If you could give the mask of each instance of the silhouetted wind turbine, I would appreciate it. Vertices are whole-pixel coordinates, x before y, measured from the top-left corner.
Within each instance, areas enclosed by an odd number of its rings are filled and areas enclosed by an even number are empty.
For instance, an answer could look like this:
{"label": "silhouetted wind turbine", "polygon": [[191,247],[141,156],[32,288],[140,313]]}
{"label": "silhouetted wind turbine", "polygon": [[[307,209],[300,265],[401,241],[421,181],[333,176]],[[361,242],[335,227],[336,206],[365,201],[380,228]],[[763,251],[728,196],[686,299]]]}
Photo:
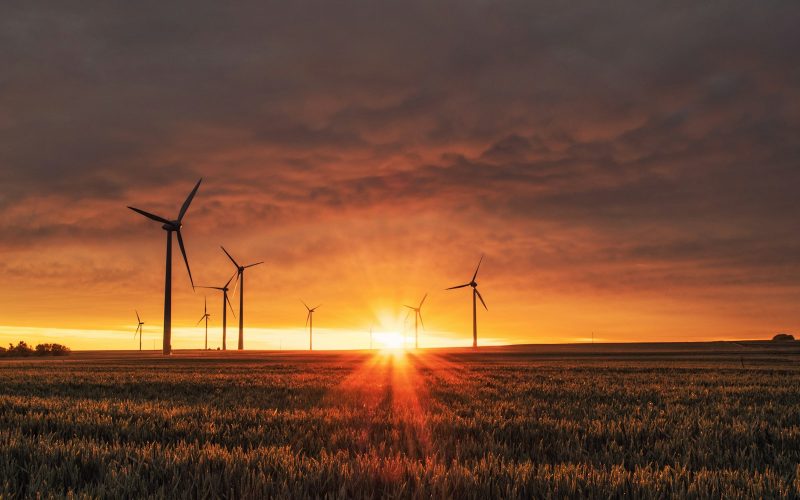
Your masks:
{"label": "silhouetted wind turbine", "polygon": [[138,316],[138,311],[135,311],[136,313],[138,323],[134,336],[134,341],[137,334],[138,332],[140,339],[139,349],[141,352],[142,348],[142,337],[144,321],[141,321],[139,314]]}
{"label": "silhouetted wind turbine", "polygon": [[204,314],[197,323],[196,326],[200,324],[205,319],[205,350],[208,350],[208,320],[210,316],[207,310],[207,300],[204,296]]}
{"label": "silhouetted wind turbine", "polygon": [[404,306],[414,311],[415,315],[415,349],[418,349],[418,329],[417,318],[422,325],[424,330],[424,324],[421,313],[421,308],[427,296],[427,292],[422,299],[418,307],[409,306],[408,304]]}
{"label": "silhouetted wind turbine", "polygon": [[313,314],[315,311],[321,304],[311,308],[301,299],[301,301],[304,305],[308,311],[306,322],[306,326],[309,326],[309,350],[312,351],[313,349]]}
{"label": "silhouetted wind turbine", "polygon": [[212,289],[221,291],[223,292],[222,311],[222,351],[226,350],[226,329],[227,315],[226,302],[231,311],[235,318],[236,317],[231,303],[228,297],[228,287],[233,278],[237,276],[238,270],[231,277],[222,287],[198,286],[200,288]]}
{"label": "silhouetted wind turbine", "polygon": [[480,300],[486,310],[489,311],[480,293],[477,288],[478,283],[475,281],[483,258],[482,254],[474,274],[470,282],[465,284],[447,288],[446,290],[450,290],[470,286],[473,290],[473,348],[477,348],[477,316],[476,297]]}
{"label": "silhouetted wind turbine", "polygon": [[177,219],[171,221],[159,216],[134,207],[128,206],[128,208],[152,220],[162,223],[162,227],[167,233],[166,258],[165,285],[164,320],[163,354],[167,355],[171,354],[171,295],[172,263],[172,232],[177,233],[177,237],[181,252],[182,253],[193,289],[194,285],[181,234],[182,220],[186,213],[192,200],[196,193],[202,180],[202,177],[197,183],[186,199],[181,208]]}
{"label": "silhouetted wind turbine", "polygon": [[243,305],[244,283],[243,284],[244,276],[244,270],[246,269],[263,263],[263,261],[243,266],[239,265],[227,251],[224,247],[221,246],[222,250],[232,262],[237,269],[238,277],[238,282],[240,302],[239,317],[239,327],[238,350],[243,350]]}

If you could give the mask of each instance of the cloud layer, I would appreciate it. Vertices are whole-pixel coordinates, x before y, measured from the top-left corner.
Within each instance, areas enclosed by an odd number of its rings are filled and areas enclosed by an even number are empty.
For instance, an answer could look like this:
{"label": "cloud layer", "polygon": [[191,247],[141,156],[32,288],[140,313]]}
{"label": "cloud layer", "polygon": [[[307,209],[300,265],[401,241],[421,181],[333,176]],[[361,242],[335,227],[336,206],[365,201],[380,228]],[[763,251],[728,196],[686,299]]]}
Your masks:
{"label": "cloud layer", "polygon": [[[750,336],[799,327],[794,308],[800,297],[799,251],[800,65],[796,64],[800,7],[791,2],[660,3],[642,2],[312,2],[220,4],[216,3],[100,2],[77,9],[59,2],[10,2],[0,9],[0,146],[0,279],[10,285],[2,292],[1,325],[113,328],[135,303],[158,317],[163,275],[163,232],[124,207],[129,204],[172,217],[198,176],[205,179],[186,221],[186,239],[199,281],[224,281],[230,272],[218,244],[268,264],[248,282],[254,326],[283,327],[302,320],[296,297],[313,295],[330,305],[330,327],[361,327],[379,312],[425,293],[465,280],[481,252],[488,254],[484,280],[492,311],[483,321],[493,334],[514,341],[569,340],[596,326],[621,339]],[[430,322],[443,332],[468,329],[468,298],[437,291]],[[176,294],[176,317],[190,323],[199,299],[183,286]]]}

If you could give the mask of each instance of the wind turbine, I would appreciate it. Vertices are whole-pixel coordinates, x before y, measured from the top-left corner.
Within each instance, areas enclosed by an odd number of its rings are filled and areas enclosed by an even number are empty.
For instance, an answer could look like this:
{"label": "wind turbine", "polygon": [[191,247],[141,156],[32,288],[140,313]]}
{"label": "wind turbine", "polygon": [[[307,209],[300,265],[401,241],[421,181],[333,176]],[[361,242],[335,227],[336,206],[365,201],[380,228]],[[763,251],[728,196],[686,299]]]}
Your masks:
{"label": "wind turbine", "polygon": [[142,349],[142,339],[143,327],[144,323],[140,318],[138,314],[138,311],[135,311],[136,313],[138,324],[136,330],[134,334],[134,341],[135,339],[137,334],[139,335],[140,339],[139,347],[139,351],[143,350]]}
{"label": "wind turbine", "polygon": [[447,288],[446,290],[450,290],[470,286],[473,290],[473,348],[477,348],[477,316],[476,297],[480,300],[486,310],[488,311],[488,307],[486,306],[485,302],[477,288],[478,283],[475,281],[483,258],[482,254],[474,274],[470,282],[465,284]]}
{"label": "wind turbine", "polygon": [[370,350],[373,350],[373,328],[371,325],[370,330]]}
{"label": "wind turbine", "polygon": [[222,351],[226,350],[226,331],[227,315],[226,302],[231,311],[235,318],[236,317],[231,303],[228,297],[229,284],[238,273],[234,273],[228,281],[221,287],[199,286],[197,287],[202,288],[218,290],[223,292],[222,311]]}
{"label": "wind turbine", "polygon": [[228,257],[237,269],[240,302],[239,315],[239,327],[238,350],[244,350],[243,341],[243,306],[244,284],[244,270],[246,269],[263,263],[263,261],[243,266],[239,265],[227,251],[224,247],[221,246],[222,250]]}
{"label": "wind turbine", "polygon": [[128,208],[150,219],[163,224],[162,227],[167,233],[166,258],[165,285],[164,318],[163,351],[164,355],[171,355],[171,290],[172,268],[172,232],[177,233],[177,238],[186,266],[193,289],[194,285],[181,234],[182,220],[186,213],[192,200],[196,193],[203,178],[201,178],[190,193],[183,204],[178,215],[177,219],[171,221],[159,216],[134,207],[128,206]]}
{"label": "wind turbine", "polygon": [[421,313],[421,308],[427,296],[427,292],[419,304],[416,308],[412,306],[406,305],[404,306],[415,312],[415,349],[418,349],[418,328],[417,319],[421,323],[424,330],[424,324]]}
{"label": "wind turbine", "polygon": [[308,311],[306,322],[306,326],[309,326],[309,350],[312,351],[313,349],[313,314],[315,311],[321,304],[311,308],[301,299],[301,301],[304,305]]}
{"label": "wind turbine", "polygon": [[204,296],[204,314],[197,323],[196,326],[200,324],[205,319],[205,350],[208,350],[208,320],[210,316],[207,310],[207,300]]}

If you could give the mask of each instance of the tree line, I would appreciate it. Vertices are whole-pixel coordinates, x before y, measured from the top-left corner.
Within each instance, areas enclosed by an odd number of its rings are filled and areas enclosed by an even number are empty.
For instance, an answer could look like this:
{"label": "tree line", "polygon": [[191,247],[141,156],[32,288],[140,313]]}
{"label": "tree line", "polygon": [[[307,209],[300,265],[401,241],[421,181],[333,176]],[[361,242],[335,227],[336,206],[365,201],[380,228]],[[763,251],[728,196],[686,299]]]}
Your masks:
{"label": "tree line", "polygon": [[37,344],[33,349],[24,341],[20,341],[15,347],[11,342],[8,348],[0,346],[0,357],[19,357],[42,356],[66,356],[72,351],[66,346],[57,343],[49,344]]}

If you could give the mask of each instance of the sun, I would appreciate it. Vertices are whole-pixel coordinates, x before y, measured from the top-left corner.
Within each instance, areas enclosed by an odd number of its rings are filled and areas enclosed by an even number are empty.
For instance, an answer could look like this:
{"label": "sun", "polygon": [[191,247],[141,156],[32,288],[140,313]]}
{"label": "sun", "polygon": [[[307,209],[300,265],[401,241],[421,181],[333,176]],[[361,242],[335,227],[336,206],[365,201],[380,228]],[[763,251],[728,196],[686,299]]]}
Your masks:
{"label": "sun", "polygon": [[403,347],[404,340],[402,335],[396,332],[375,332],[375,339],[379,345],[380,345],[385,349],[399,349]]}

